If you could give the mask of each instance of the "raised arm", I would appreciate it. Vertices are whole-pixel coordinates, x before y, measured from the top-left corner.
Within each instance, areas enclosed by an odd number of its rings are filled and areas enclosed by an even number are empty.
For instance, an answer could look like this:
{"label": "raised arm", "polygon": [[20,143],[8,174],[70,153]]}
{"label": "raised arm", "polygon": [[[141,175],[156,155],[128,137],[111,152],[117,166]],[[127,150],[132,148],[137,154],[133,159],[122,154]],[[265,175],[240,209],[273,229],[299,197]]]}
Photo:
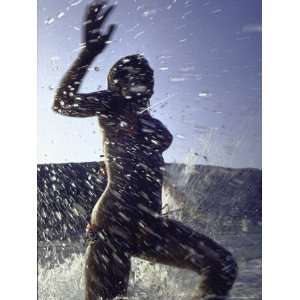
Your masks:
{"label": "raised arm", "polygon": [[102,2],[98,4],[94,3],[87,8],[83,25],[83,40],[85,44],[84,48],[80,53],[78,57],[66,73],[62,80],[56,93],[53,108],[57,112],[67,116],[84,117],[89,117],[106,112],[109,105],[110,97],[109,92],[98,92],[87,94],[78,93],[81,84],[83,79],[86,74],[89,67],[97,55],[101,53],[105,48],[115,28],[115,25],[110,25],[107,34],[101,34],[100,28],[114,7],[110,5],[104,13],[103,10],[106,2]]}

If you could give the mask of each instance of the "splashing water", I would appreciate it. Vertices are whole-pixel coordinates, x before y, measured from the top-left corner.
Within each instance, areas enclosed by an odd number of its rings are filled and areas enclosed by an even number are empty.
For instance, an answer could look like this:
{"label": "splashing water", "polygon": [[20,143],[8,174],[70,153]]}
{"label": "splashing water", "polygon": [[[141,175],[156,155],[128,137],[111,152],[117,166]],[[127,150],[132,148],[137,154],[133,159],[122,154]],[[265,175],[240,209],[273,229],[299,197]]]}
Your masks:
{"label": "splashing water", "polygon": [[[67,248],[65,242],[49,243],[39,246],[39,260],[38,285],[38,299],[43,300],[57,300],[70,299],[75,300],[84,299],[84,245],[79,243],[70,244]],[[132,266],[128,291],[128,299],[159,299],[191,299],[191,292],[199,283],[199,276],[190,271],[180,270],[159,264],[155,264],[136,258],[132,258]],[[195,161],[195,157],[191,154],[186,158],[187,164],[182,170],[178,170],[174,171],[180,175],[173,179],[177,183],[179,187],[183,186],[194,171],[192,166]],[[171,216],[181,220],[181,213],[173,213],[181,209],[167,188],[163,188],[163,204],[168,206],[167,213]]]}
{"label": "splashing water", "polygon": [[[223,212],[219,212],[215,215],[210,215],[202,212],[199,208],[202,204],[202,198],[208,193],[199,186],[199,181],[211,180],[196,174],[200,171],[195,167],[198,158],[192,150],[187,156],[184,164],[178,165],[174,164],[168,171],[171,181],[164,184],[162,196],[163,206],[168,208],[162,211],[170,217],[182,221],[186,224],[216,239],[222,244],[236,250],[235,255],[239,261],[240,271],[239,278],[232,293],[232,299],[242,299],[245,294],[252,299],[260,299],[260,285],[261,263],[259,249],[260,236],[247,231],[241,232],[230,231],[231,236],[222,234],[217,224],[224,219]],[[75,300],[84,299],[84,243],[76,242],[71,243],[63,242],[48,242],[39,244],[38,281],[38,300],[63,300],[70,299]],[[201,278],[193,272],[152,263],[133,257],[128,292],[128,299],[139,299],[144,300],[156,299],[160,300],[169,299],[187,300],[192,298],[194,288],[199,285]],[[207,227],[198,226],[198,220],[203,221]],[[211,211],[218,208],[210,208]],[[225,172],[222,176],[227,176]]]}
{"label": "splashing water", "polygon": [[[154,299],[160,300],[167,299],[191,299],[191,292],[196,285],[199,284],[199,276],[190,271],[176,269],[166,266],[158,264],[154,264],[137,258],[132,258],[131,262],[132,266],[128,290],[128,299],[143,299],[147,300]],[[64,299],[80,300],[84,299],[84,249],[83,245],[80,253],[69,255],[65,253],[58,254],[59,250],[64,252],[65,248],[58,244],[55,245],[56,251],[52,252],[51,263],[45,264],[40,262],[38,268],[38,299],[43,300],[66,300]],[[56,256],[65,257],[60,263]]]}
{"label": "splashing water", "polygon": [[[192,277],[197,277],[188,272],[181,270],[176,272],[171,268],[166,266],[150,263],[133,257],[132,262],[132,268],[130,278],[130,282],[128,290],[128,299],[146,299],[144,300],[156,299],[160,300],[167,299],[190,299],[188,293],[183,291],[187,285],[191,286]],[[70,258],[66,258],[64,262],[52,268],[43,266],[39,266],[38,283],[38,299],[43,300],[66,300],[64,299],[80,300],[84,299],[84,254],[73,254]],[[181,280],[178,282],[178,277]]]}
{"label": "splashing water", "polygon": [[80,300],[84,299],[84,289],[83,291],[84,283],[83,268],[84,262],[83,260],[84,258],[82,254],[73,254],[70,258],[66,258],[64,262],[60,264],[58,264],[51,268],[50,266],[43,266],[39,264],[38,281],[38,299],[43,300],[56,300],[65,299]]}

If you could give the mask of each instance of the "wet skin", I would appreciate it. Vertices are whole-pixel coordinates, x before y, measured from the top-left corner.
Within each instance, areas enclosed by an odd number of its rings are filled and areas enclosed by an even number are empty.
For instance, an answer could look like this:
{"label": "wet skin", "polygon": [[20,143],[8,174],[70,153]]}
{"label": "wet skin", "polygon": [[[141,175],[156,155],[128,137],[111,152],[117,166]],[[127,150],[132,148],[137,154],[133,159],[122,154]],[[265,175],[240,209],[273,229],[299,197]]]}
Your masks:
{"label": "wet skin", "polygon": [[107,90],[88,94],[83,94],[78,92],[82,80],[95,57],[104,50],[115,28],[111,26],[106,34],[102,34],[99,29],[114,7],[108,7],[104,12],[104,3],[89,5],[85,16],[84,37],[86,45],[61,82],[56,94],[53,109],[57,112],[67,116],[78,117],[98,117],[100,126],[103,132],[103,149],[108,182],[107,187],[93,209],[91,217],[91,225],[96,234],[96,238],[91,240],[87,248],[85,272],[86,284],[86,300],[109,299],[126,294],[130,269],[130,257],[135,256],[152,261],[191,270],[206,277],[202,285],[202,297],[199,292],[195,299],[203,299],[208,295],[216,295],[215,299],[224,299],[234,282],[237,272],[237,265],[229,252],[209,238],[175,221],[161,216],[161,197],[163,177],[162,170],[164,166],[163,153],[171,144],[172,136],[165,126],[158,120],[152,117],[147,109],[154,87],[153,72],[145,58],[140,55],[135,55],[123,58],[114,65],[109,73]]}

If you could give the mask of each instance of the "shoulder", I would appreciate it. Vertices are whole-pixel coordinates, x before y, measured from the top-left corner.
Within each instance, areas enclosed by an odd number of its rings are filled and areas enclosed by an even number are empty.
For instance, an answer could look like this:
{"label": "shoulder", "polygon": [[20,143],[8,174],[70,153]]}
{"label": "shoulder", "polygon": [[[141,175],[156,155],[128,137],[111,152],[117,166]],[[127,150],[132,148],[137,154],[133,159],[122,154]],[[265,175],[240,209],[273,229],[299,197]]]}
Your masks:
{"label": "shoulder", "polygon": [[92,93],[86,94],[86,97],[91,99],[92,98],[97,101],[97,100],[99,101],[103,101],[107,100],[108,101],[112,99],[113,99],[113,95],[110,91],[104,90],[100,91],[97,91]]}
{"label": "shoulder", "polygon": [[103,91],[99,91],[89,94],[89,98],[94,98],[94,101],[98,102],[104,109],[106,109],[112,113],[114,112],[119,113],[123,110],[125,104],[123,99],[122,98],[115,95],[110,91],[108,90],[101,90]]}

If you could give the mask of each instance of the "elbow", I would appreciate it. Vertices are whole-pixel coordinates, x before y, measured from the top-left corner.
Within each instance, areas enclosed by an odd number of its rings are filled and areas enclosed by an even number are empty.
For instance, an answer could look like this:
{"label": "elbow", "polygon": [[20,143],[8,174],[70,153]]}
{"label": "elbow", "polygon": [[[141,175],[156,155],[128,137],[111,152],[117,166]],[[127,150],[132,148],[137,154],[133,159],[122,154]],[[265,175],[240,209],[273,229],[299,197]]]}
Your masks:
{"label": "elbow", "polygon": [[52,110],[57,113],[61,113],[63,109],[64,103],[64,102],[61,98],[59,94],[56,94],[54,100],[54,102],[52,106]]}
{"label": "elbow", "polygon": [[52,109],[55,113],[61,113],[61,111],[62,111],[60,107],[55,104],[53,104]]}
{"label": "elbow", "polygon": [[58,105],[54,104],[52,107],[52,110],[56,113],[61,114],[59,115],[69,116],[73,116],[73,113],[71,109],[66,107],[67,106],[62,105]]}
{"label": "elbow", "polygon": [[54,99],[54,102],[52,106],[52,110],[56,113],[62,114],[65,115],[68,110],[69,105],[67,105],[65,97],[64,97],[58,93],[58,95],[57,93]]}
{"label": "elbow", "polygon": [[59,88],[56,93],[54,98],[54,102],[52,108],[54,112],[62,114],[65,114],[65,112],[69,111],[72,106],[74,103],[74,94],[71,92],[67,93],[67,91],[63,88]]}
{"label": "elbow", "polygon": [[58,105],[54,104],[52,107],[52,109],[54,112],[64,116],[75,116],[74,112],[70,109],[67,108],[62,105]]}

